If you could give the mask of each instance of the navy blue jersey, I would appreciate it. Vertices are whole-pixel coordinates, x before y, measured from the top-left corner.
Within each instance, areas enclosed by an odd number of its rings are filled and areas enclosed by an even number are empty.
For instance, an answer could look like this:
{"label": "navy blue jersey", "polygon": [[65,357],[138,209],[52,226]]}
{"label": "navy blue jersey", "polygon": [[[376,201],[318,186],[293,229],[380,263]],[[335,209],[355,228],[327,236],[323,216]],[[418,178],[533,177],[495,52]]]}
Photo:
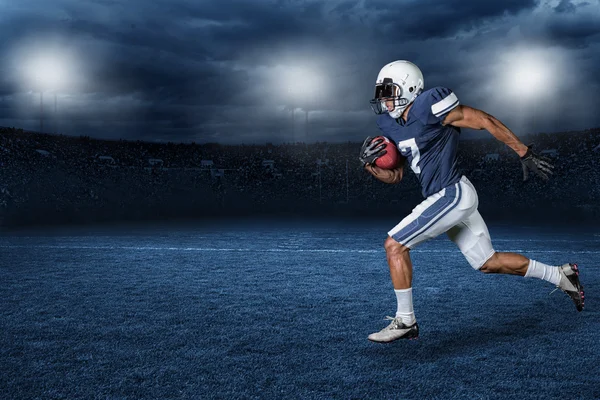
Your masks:
{"label": "navy blue jersey", "polygon": [[408,113],[406,123],[402,118],[394,119],[387,114],[381,115],[377,120],[377,124],[383,135],[387,137],[395,143],[402,155],[406,157],[411,168],[418,178],[421,185],[423,197],[427,197],[450,185],[457,183],[461,178],[457,165],[457,151],[460,129],[449,125],[443,126],[442,122],[448,113],[459,104],[457,97],[451,90],[443,87],[437,87],[425,91],[418,95]]}

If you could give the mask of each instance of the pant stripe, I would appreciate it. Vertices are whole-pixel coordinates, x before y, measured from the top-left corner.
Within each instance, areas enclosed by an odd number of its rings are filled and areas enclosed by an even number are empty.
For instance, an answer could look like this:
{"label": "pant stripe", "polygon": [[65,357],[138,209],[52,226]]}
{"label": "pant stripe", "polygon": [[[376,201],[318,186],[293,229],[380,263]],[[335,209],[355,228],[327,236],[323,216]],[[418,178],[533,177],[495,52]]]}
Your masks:
{"label": "pant stripe", "polygon": [[396,240],[399,242],[404,244],[405,246],[410,247],[410,242],[420,235],[422,234],[434,224],[436,223],[453,209],[457,206],[460,201],[462,194],[462,190],[460,183],[455,184],[456,192],[455,197],[448,206],[439,213],[433,216],[431,220],[425,224],[422,228],[411,234],[407,233],[410,235],[406,240]]}

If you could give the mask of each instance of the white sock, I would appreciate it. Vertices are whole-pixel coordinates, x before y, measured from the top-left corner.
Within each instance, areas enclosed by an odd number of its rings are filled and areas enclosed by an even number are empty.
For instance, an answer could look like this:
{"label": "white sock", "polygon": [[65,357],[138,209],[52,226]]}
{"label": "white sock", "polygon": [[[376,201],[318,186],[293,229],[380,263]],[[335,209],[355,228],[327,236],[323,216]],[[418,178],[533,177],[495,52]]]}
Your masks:
{"label": "white sock", "polygon": [[559,285],[560,279],[559,266],[550,266],[534,260],[530,260],[527,271],[524,277],[530,277],[542,279],[551,283],[555,285]]}
{"label": "white sock", "polygon": [[416,321],[413,308],[412,293],[412,288],[395,290],[394,289],[397,299],[397,307],[396,318],[401,318],[402,322],[407,325],[412,325]]}

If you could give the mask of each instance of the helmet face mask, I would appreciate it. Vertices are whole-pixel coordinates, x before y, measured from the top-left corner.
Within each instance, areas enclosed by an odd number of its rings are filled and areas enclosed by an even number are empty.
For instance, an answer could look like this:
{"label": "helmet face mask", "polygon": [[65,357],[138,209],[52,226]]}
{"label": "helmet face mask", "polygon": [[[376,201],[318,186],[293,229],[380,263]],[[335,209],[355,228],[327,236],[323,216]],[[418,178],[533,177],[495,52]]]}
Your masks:
{"label": "helmet face mask", "polygon": [[[417,66],[407,61],[399,60],[388,64],[381,69],[376,81],[374,98],[370,100],[371,107],[376,114],[381,114],[388,113],[393,118],[399,118],[407,107],[410,105],[422,90],[424,86],[423,75]],[[394,108],[389,111],[386,102],[393,101]]]}
{"label": "helmet face mask", "polygon": [[[376,85],[374,98],[370,101],[371,107],[376,114],[382,114],[390,112],[391,113],[395,111],[401,113],[408,105],[408,99],[402,97],[402,87],[399,85],[392,82],[391,78],[385,78],[382,83]],[[393,101],[394,105],[394,110],[389,111],[387,105],[387,101]]]}

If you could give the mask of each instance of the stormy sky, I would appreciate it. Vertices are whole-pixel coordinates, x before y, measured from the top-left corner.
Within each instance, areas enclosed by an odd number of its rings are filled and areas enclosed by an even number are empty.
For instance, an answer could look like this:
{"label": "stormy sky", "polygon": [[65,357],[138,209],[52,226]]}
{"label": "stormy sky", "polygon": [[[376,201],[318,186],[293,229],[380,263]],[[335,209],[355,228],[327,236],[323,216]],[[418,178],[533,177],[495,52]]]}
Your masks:
{"label": "stormy sky", "polygon": [[[369,106],[378,70],[392,60],[405,59],[416,63],[424,73],[426,88],[443,85],[452,89],[463,104],[482,109],[506,123],[517,135],[532,132],[553,132],[600,127],[598,101],[600,91],[600,0],[517,0],[495,1],[465,0],[336,0],[306,1],[284,0],[94,0],[0,0],[0,125],[39,131],[41,115],[44,131],[111,139],[233,144],[304,141],[355,142],[375,132],[375,116]],[[490,135],[484,131],[467,135]]]}

